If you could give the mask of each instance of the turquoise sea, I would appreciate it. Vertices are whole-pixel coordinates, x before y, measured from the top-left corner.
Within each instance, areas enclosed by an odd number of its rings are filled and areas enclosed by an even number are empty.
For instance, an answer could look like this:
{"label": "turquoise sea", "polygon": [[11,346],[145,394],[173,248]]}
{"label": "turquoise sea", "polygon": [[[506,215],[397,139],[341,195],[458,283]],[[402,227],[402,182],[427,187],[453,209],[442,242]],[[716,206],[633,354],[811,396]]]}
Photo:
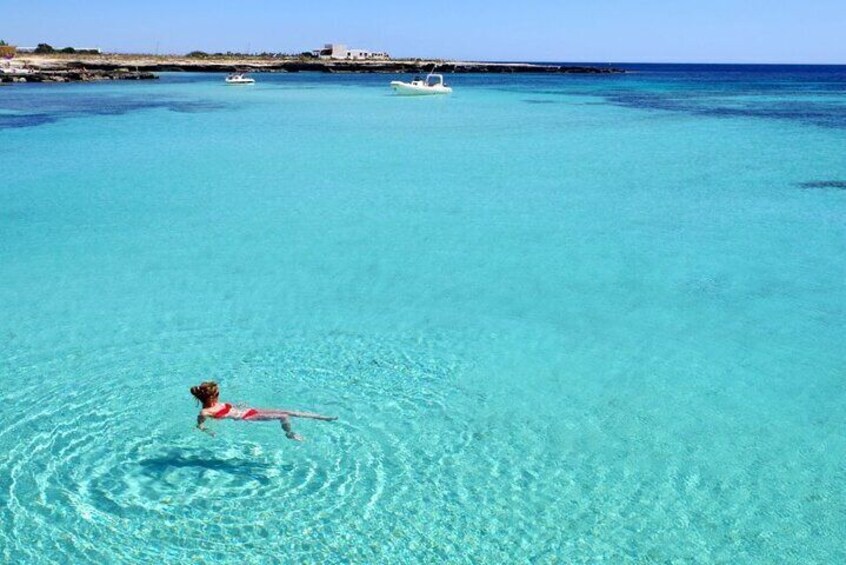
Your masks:
{"label": "turquoise sea", "polygon": [[[390,94],[387,75],[258,74],[255,87],[225,87],[221,75],[164,74],[155,82],[0,87],[0,561],[7,563],[844,563],[846,556],[846,67],[630,66],[630,74],[613,76],[448,75],[452,97],[402,98]],[[217,379],[227,401],[336,414],[339,422],[294,421],[306,443],[289,442],[274,424],[213,422],[216,439],[194,430],[197,407],[187,389],[205,379]]]}

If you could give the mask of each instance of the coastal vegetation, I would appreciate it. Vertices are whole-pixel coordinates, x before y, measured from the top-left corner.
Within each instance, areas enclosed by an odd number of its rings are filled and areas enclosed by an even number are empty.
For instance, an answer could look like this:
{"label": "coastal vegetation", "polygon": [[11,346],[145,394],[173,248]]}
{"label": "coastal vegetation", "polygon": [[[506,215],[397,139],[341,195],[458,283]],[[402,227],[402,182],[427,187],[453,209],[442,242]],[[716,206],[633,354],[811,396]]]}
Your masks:
{"label": "coastal vegetation", "polygon": [[16,53],[16,47],[10,45],[4,40],[0,40],[0,58],[13,58]]}
{"label": "coastal vegetation", "polygon": [[34,50],[33,53],[40,54],[52,54],[56,53],[69,54],[97,54],[100,52],[95,49],[78,49],[71,47],[66,47],[57,49],[46,43],[39,43]]}
{"label": "coastal vegetation", "polygon": [[246,53],[236,52],[220,52],[210,53],[199,50],[195,50],[186,54],[186,57],[193,59],[276,59],[292,60],[313,59],[317,58],[310,52],[304,52],[296,54],[279,52]]}

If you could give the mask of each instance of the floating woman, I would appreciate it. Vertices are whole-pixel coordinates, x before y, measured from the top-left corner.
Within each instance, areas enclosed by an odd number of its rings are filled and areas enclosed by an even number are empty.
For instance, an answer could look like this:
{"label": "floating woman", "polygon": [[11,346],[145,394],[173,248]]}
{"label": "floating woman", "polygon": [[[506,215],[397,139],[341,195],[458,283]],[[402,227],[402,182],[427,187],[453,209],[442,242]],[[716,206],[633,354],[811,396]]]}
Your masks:
{"label": "floating woman", "polygon": [[206,428],[204,424],[207,418],[220,419],[230,419],[252,421],[264,421],[279,420],[287,438],[296,441],[302,441],[303,437],[293,432],[290,421],[291,417],[307,418],[326,421],[332,421],[338,418],[326,416],[313,413],[288,410],[264,409],[237,407],[231,404],[219,402],[219,386],[215,381],[204,382],[197,386],[191,387],[190,392],[195,397],[203,404],[197,419],[197,428],[214,436],[214,432]]}

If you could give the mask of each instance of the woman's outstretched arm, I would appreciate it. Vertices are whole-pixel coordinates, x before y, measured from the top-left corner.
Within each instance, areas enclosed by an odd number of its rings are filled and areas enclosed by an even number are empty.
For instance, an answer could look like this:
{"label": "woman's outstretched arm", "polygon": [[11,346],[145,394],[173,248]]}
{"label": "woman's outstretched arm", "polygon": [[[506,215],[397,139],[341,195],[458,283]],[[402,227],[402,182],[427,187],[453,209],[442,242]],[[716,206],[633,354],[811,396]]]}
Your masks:
{"label": "woman's outstretched arm", "polygon": [[215,432],[205,427],[204,424],[206,418],[201,412],[197,417],[197,423],[196,427],[203,432],[207,433],[213,437],[215,437]]}

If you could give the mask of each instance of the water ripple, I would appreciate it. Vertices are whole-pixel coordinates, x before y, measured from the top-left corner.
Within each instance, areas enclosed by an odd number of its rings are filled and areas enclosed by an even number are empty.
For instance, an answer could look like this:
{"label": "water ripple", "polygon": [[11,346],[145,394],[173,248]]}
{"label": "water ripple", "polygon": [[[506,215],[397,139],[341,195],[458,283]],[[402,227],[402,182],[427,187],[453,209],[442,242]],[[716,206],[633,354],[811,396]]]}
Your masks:
{"label": "water ripple", "polygon": [[[24,385],[24,393],[9,399],[18,418],[3,417],[0,440],[11,447],[0,457],[0,481],[7,504],[0,512],[4,523],[5,555],[18,561],[36,560],[44,551],[59,561],[106,561],[118,553],[143,562],[156,562],[163,555],[187,557],[197,545],[204,545],[208,559],[228,559],[235,539],[242,548],[264,555],[313,556],[316,548],[337,553],[352,531],[327,533],[328,524],[354,524],[362,520],[381,520],[408,503],[409,484],[441,485],[450,496],[467,489],[456,474],[452,486],[436,469],[452,467],[472,443],[472,434],[449,414],[447,398],[456,361],[436,356],[431,343],[415,351],[410,343],[369,342],[365,337],[339,335],[316,344],[295,339],[276,349],[261,349],[244,356],[223,382],[235,393],[282,387],[292,399],[319,388],[321,398],[332,399],[343,419],[330,423],[295,420],[296,429],[307,436],[307,443],[299,446],[285,439],[277,425],[219,422],[216,440],[189,430],[191,401],[182,382],[163,385],[180,392],[186,420],[179,430],[159,410],[178,403],[166,399],[163,406],[151,405],[148,386],[125,386],[113,391],[115,360],[131,366],[150,349],[150,343],[71,353],[31,365],[17,364],[14,373],[52,375],[40,384]],[[459,441],[418,443],[419,435],[438,434],[457,425]],[[70,370],[77,375],[71,391],[57,375]],[[213,332],[195,332],[194,342],[209,339]],[[151,547],[150,538],[167,539],[164,546]],[[360,557],[377,555],[363,547]],[[402,423],[384,426],[386,419]]]}

